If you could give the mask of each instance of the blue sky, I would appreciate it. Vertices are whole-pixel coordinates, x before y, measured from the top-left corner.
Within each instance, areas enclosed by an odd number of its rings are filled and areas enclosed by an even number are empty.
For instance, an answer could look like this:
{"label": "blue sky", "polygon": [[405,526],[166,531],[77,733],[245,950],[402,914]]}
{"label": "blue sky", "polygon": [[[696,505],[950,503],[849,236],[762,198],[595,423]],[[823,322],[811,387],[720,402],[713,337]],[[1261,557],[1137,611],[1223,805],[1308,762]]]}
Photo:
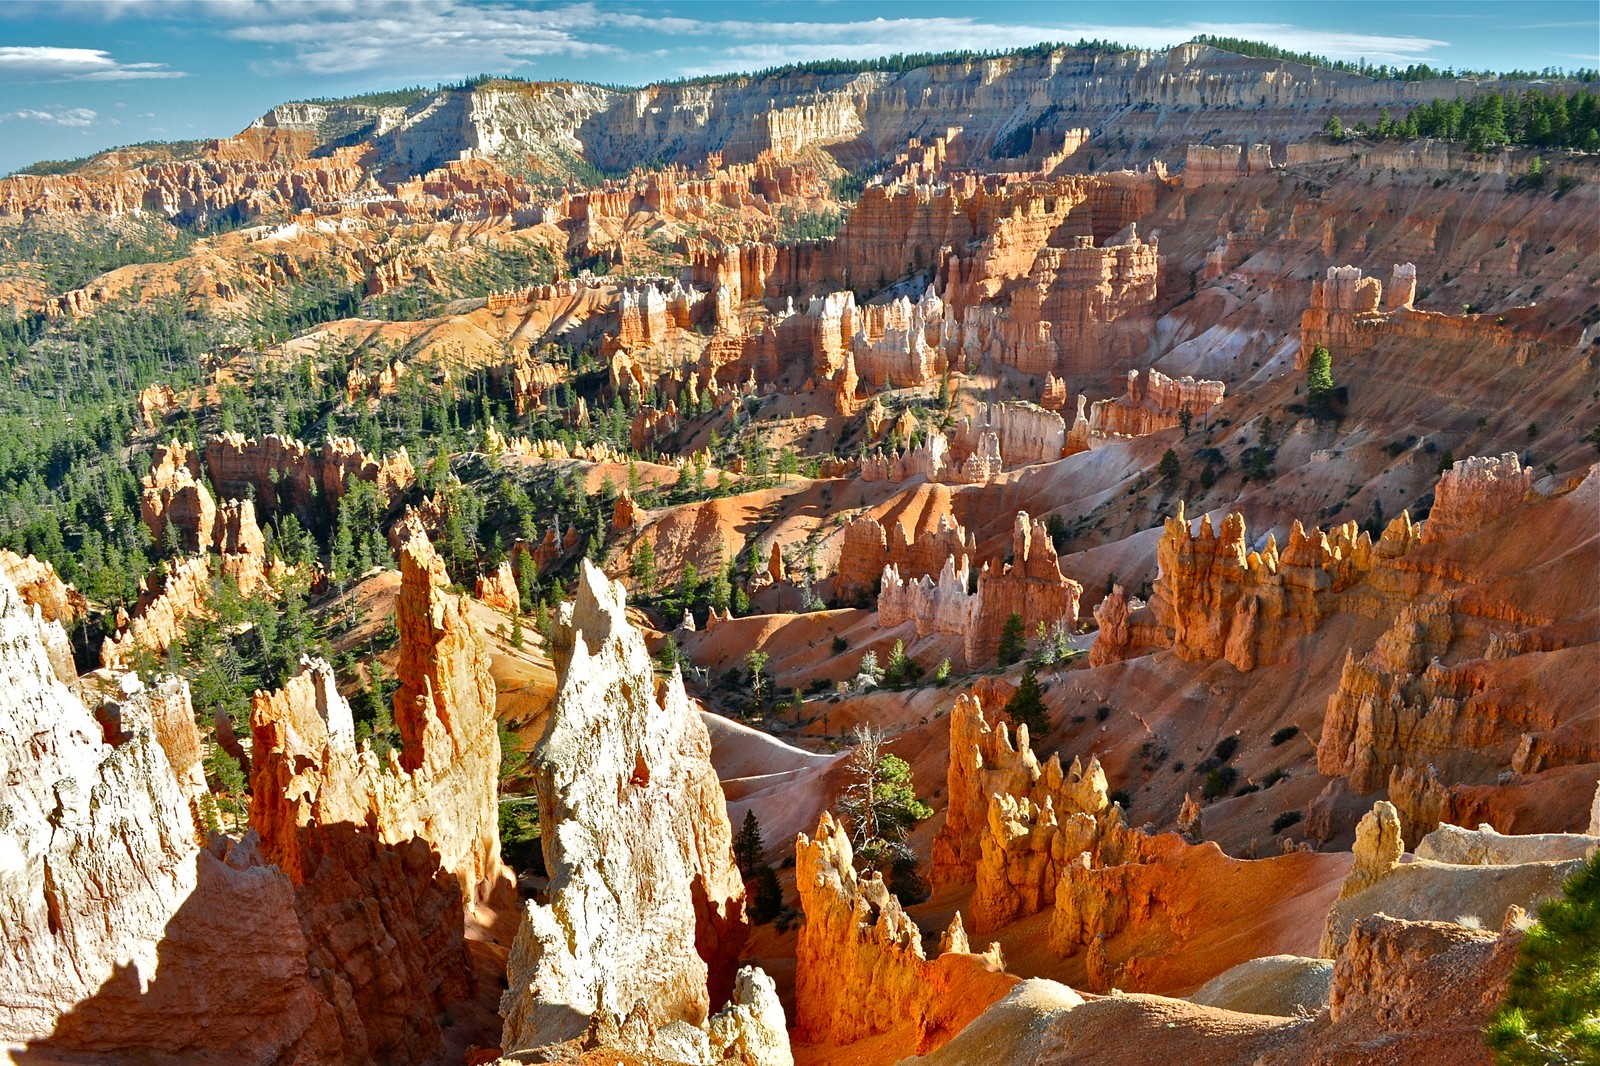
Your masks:
{"label": "blue sky", "polygon": [[900,52],[1014,47],[1044,40],[1106,38],[1146,48],[1174,44],[1202,32],[1256,39],[1341,59],[1494,69],[1600,66],[1600,4],[1593,0],[1402,0],[1319,2],[971,2],[774,2],[472,2],[465,0],[82,0],[48,3],[0,1],[0,174],[42,158],[72,158],[118,144],[231,135],[279,101],[447,81],[478,73],[636,84],[678,76],[745,70],[816,58],[863,58]]}

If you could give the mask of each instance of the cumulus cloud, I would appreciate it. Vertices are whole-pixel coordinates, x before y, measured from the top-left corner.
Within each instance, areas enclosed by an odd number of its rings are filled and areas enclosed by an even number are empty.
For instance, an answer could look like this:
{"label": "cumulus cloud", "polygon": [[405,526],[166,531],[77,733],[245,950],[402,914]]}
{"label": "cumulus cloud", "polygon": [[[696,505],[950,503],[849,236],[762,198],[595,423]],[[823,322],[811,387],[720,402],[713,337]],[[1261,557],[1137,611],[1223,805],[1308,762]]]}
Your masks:
{"label": "cumulus cloud", "polygon": [[0,46],[0,81],[23,82],[76,80],[85,81],[108,81],[175,78],[184,76],[183,72],[168,69],[164,63],[124,63],[117,60],[107,51],[87,48],[48,46]]}
{"label": "cumulus cloud", "polygon": [[59,107],[29,108],[0,113],[0,121],[31,121],[68,128],[86,128],[93,125],[98,116],[96,110],[80,107],[69,108]]}

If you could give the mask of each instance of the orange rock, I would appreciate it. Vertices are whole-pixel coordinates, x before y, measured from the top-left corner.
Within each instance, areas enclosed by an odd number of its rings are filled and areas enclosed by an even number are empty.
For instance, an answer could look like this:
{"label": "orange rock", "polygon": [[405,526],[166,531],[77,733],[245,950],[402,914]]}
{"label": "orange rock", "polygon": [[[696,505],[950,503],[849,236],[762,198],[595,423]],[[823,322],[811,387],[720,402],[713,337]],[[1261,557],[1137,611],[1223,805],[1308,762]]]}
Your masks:
{"label": "orange rock", "polygon": [[802,833],[796,840],[796,883],[806,918],[797,944],[795,1031],[809,1041],[838,1046],[890,1032],[898,1036],[897,1044],[908,1053],[925,1054],[936,1049],[1017,983],[1017,978],[1004,972],[997,944],[982,954],[972,954],[957,919],[944,941],[947,949],[931,960],[925,956],[920,931],[876,874],[859,878],[853,867],[853,849],[843,829],[824,811],[814,841]]}
{"label": "orange rock", "polygon": [[481,601],[500,610],[515,613],[520,610],[520,593],[516,577],[509,562],[503,562],[491,572],[480,575],[476,580],[475,596]]}
{"label": "orange rock", "polygon": [[1474,457],[1456,461],[1452,467],[1441,475],[1427,521],[1423,525],[1421,543],[1430,543],[1473,532],[1497,517],[1522,503],[1532,488],[1533,470],[1522,466],[1516,453],[1509,452],[1496,457]]}

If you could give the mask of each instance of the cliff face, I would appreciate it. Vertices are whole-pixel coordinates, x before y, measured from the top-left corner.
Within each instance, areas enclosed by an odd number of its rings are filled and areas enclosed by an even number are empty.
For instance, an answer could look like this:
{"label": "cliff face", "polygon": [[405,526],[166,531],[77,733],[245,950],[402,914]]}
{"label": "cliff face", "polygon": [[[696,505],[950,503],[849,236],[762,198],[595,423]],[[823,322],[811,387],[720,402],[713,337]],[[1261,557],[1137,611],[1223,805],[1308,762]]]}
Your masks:
{"label": "cliff face", "polygon": [[947,816],[933,846],[933,880],[937,886],[975,882],[969,917],[973,933],[983,934],[1052,905],[1062,866],[1083,851],[1097,851],[1101,834],[1112,816],[1105,775],[1095,757],[1085,766],[1075,759],[1066,771],[1055,754],[1042,765],[1029,747],[1026,726],[1018,726],[1014,745],[1004,720],[989,724],[977,694],[963,694],[952,708]]}
{"label": "cliff face", "polygon": [[1248,672],[1259,663],[1286,662],[1296,638],[1314,631],[1324,613],[1334,608],[1333,594],[1349,588],[1379,561],[1399,557],[1416,544],[1417,536],[1406,515],[1391,522],[1376,545],[1351,522],[1327,532],[1315,528],[1308,534],[1296,520],[1286,549],[1280,554],[1272,536],[1259,553],[1248,548],[1243,517],[1232,513],[1224,521],[1220,534],[1214,532],[1209,515],[1202,517],[1198,534],[1192,533],[1181,505],[1177,517],[1168,520],[1158,547],[1159,572],[1151,605],[1155,620],[1168,631],[1174,652],[1189,662],[1225,658],[1239,670]]}
{"label": "cliff face", "polygon": [[262,854],[289,876],[321,992],[338,1010],[347,1058],[403,1062],[429,1061],[439,1053],[441,1036],[436,1017],[444,1005],[469,993],[472,979],[462,938],[466,915],[510,887],[510,873],[499,861],[497,791],[500,751],[486,649],[460,600],[446,591],[442,564],[421,532],[409,529],[403,537],[401,587],[396,608],[401,647],[394,715],[404,746],[385,763],[364,746],[357,750],[351,709],[337,691],[330,666],[314,659],[279,692],[256,694],[252,710],[251,825],[260,836]]}
{"label": "cliff face", "polygon": [[261,1062],[338,1061],[342,1048],[333,1012],[308,981],[307,945],[295,916],[291,885],[279,871],[263,865],[249,843],[201,850],[187,800],[155,730],[128,731],[111,744],[89,713],[52,675],[28,611],[9,582],[0,578],[0,677],[9,696],[0,719],[0,772],[8,782],[0,825],[0,854],[8,856],[0,877],[0,931],[8,948],[0,957],[0,1041],[28,1043],[43,1055],[137,1055]]}
{"label": "cliff face", "polygon": [[853,850],[844,829],[824,811],[814,841],[802,833],[796,840],[796,883],[806,917],[797,946],[795,1030],[807,1042],[838,1046],[888,1032],[898,1035],[908,1051],[921,1055],[934,1050],[1010,989],[1018,979],[1003,972],[998,945],[981,955],[971,953],[958,915],[941,943],[941,953],[932,960],[925,956],[920,931],[876,873],[862,879],[853,868]]}
{"label": "cliff face", "polygon": [[593,1019],[602,1030],[638,1013],[651,1026],[681,1033],[705,1047],[709,1010],[725,1002],[733,988],[734,967],[746,934],[742,881],[732,860],[730,831],[721,790],[709,760],[709,738],[676,676],[658,684],[641,634],[626,618],[622,588],[584,561],[576,600],[562,610],[554,646],[559,681],[551,716],[535,754],[543,846],[550,875],[549,904],[528,904],[508,964],[508,990],[502,998],[503,1045],[509,1053],[582,1040]]}

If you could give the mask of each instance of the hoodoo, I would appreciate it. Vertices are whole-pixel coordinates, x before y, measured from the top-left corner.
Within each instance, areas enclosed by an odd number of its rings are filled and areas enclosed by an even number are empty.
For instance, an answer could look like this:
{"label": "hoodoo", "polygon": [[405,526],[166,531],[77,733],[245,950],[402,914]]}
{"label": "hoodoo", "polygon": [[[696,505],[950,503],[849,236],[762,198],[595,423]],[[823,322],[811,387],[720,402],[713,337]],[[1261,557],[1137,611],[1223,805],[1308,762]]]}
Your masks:
{"label": "hoodoo", "polygon": [[[1487,59],[1457,19],[1406,70],[1334,49],[1373,30],[1341,7],[1141,48],[1084,40],[1002,51],[928,50],[953,24],[914,10],[847,19],[843,6],[764,5],[743,21],[544,6],[423,4],[375,30],[359,5],[198,6],[180,41],[139,6],[115,21],[78,18],[61,0],[6,12],[21,47],[0,48],[0,1065],[239,1062],[250,1066],[1483,1066],[1582,1057],[1569,1018],[1600,1013],[1551,961],[1582,960],[1566,900],[1592,895],[1600,861],[1600,93],[1592,71],[1559,70],[1600,13],[1521,23],[1510,7]],[[240,90],[221,71],[291,78],[300,97],[242,128],[149,140]],[[420,64],[492,72],[434,88],[342,84]],[[713,74],[770,37],[804,62]],[[1127,35],[1155,45],[1166,32],[1129,4]],[[1058,11],[1031,9],[1041,37],[1077,37]],[[1392,0],[1395,25],[1415,23],[1421,0]]]}

